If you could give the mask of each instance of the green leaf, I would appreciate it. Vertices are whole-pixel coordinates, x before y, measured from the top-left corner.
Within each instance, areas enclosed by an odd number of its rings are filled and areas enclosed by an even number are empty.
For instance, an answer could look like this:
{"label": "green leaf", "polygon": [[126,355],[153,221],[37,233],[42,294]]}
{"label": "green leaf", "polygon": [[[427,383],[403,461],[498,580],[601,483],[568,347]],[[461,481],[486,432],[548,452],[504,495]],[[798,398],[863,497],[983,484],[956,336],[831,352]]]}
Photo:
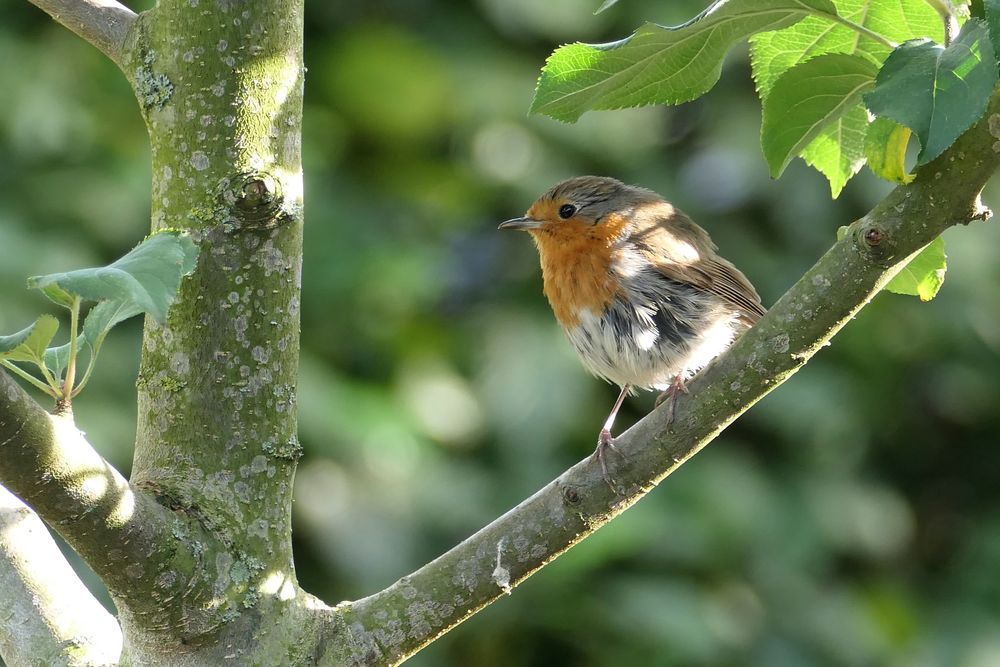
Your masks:
{"label": "green leaf", "polygon": [[[841,54],[828,54],[819,56],[786,71],[775,83],[770,93],[763,101],[762,146],[772,177],[778,177],[790,161],[819,136],[824,128],[837,121],[860,103],[862,94],[874,86],[877,67],[864,57]],[[821,153],[823,147],[816,147],[817,151]]]}
{"label": "green leaf", "polygon": [[590,45],[578,43],[562,46],[551,54],[542,70],[530,111],[544,114],[561,121],[574,122],[586,111],[594,109],[614,109],[655,104],[677,104],[695,99],[709,90],[719,78],[724,56],[735,43],[755,33],[784,28],[810,15],[835,16],[836,10],[831,0],[717,0],[699,15],[680,26],[670,27],[647,23],[629,37],[612,43]]}
{"label": "green leaf", "polygon": [[866,105],[876,115],[890,118],[911,128],[920,140],[921,150],[918,156],[918,164],[925,164],[941,154],[983,114],[990,95],[997,82],[997,69],[986,26],[977,19],[969,19],[951,46],[943,47],[926,40],[917,40],[904,43],[890,54],[878,75],[875,88],[865,96]]}
{"label": "green leaf", "polygon": [[837,198],[845,185],[861,168],[865,161],[864,143],[868,124],[868,113],[861,104],[855,104],[843,116],[827,126],[806,147],[799,155],[808,164],[816,169],[826,177],[830,184],[832,198]]}
{"label": "green leaf", "polygon": [[75,298],[72,294],[64,290],[57,284],[50,284],[41,289],[42,293],[53,302],[68,309],[72,309],[74,304]]}
{"label": "green leaf", "polygon": [[0,336],[0,358],[12,361],[30,362],[40,364],[46,348],[60,326],[57,319],[50,315],[41,315],[33,324],[19,332],[8,336]]}
{"label": "green leaf", "polygon": [[869,125],[865,143],[865,154],[869,167],[874,173],[882,178],[895,183],[906,184],[912,182],[914,175],[907,173],[905,166],[905,155],[907,146],[911,133],[909,129],[887,118],[877,118]]}
{"label": "green leaf", "polygon": [[[61,378],[68,364],[70,344],[67,343],[60,346],[49,348],[45,350],[42,356],[42,362],[47,369],[57,378]],[[84,340],[82,335],[78,337],[78,349],[83,347]]]}
{"label": "green leaf", "polygon": [[[816,56],[831,53],[842,53],[864,57],[880,65],[892,49],[877,40],[863,37],[851,27],[819,17],[809,17],[792,26],[781,30],[757,34],[751,38],[751,60],[753,76],[760,96],[765,99],[773,84],[785,71]],[[837,11],[841,17],[898,43],[921,37],[942,41],[944,33],[942,21],[934,10],[919,0],[835,0]]]}
{"label": "green leaf", "polygon": [[[89,364],[93,364],[107,334],[115,325],[143,312],[137,304],[117,301],[102,301],[91,308],[84,321],[82,333],[78,336],[77,343],[80,352],[86,351],[90,356]],[[69,355],[69,343],[60,346],[46,349],[43,359],[44,363],[57,377],[61,377],[68,363]]]}
{"label": "green leaf", "polygon": [[105,267],[86,269],[29,278],[29,287],[45,290],[54,285],[67,292],[91,300],[100,301],[107,300],[131,305],[162,323],[165,319],[167,310],[174,299],[182,277],[194,269],[199,249],[187,235],[171,231],[152,235],[123,257]]}
{"label": "green leaf", "polygon": [[939,237],[930,243],[922,250],[886,285],[885,289],[897,294],[918,296],[923,301],[929,301],[936,295],[944,281],[946,269],[946,257],[943,239]]}
{"label": "green leaf", "polygon": [[108,331],[117,324],[143,312],[141,308],[135,303],[115,301],[103,301],[92,308],[85,319],[83,329],[83,336],[87,344],[95,350],[99,348]]}
{"label": "green leaf", "polygon": [[605,0],[600,6],[594,13],[595,15],[600,13],[608,9],[612,6],[617,4],[618,0]]}
{"label": "green leaf", "polygon": [[[87,351],[89,355],[88,375],[109,330],[119,322],[144,312],[163,322],[168,306],[173,302],[182,277],[194,269],[199,249],[188,236],[179,232],[169,231],[152,235],[125,256],[106,267],[87,269],[29,279],[29,285],[44,290],[58,289],[73,295],[100,301],[88,312],[76,344],[80,352]],[[63,375],[69,360],[69,342],[63,345],[43,350],[42,363],[58,377]]]}
{"label": "green leaf", "polygon": [[[817,17],[809,17],[783,30],[755,34],[751,39],[751,60],[754,79],[761,99],[765,100],[777,80],[791,68],[820,55],[838,53],[853,55],[880,64],[890,52],[889,47],[879,41],[859,35],[857,31],[847,26]],[[825,175],[830,183],[832,196],[836,198],[846,183],[862,166],[866,157],[864,143],[868,119],[862,107],[849,109],[841,118],[825,128],[799,155],[809,164]],[[837,12],[845,19],[878,33],[895,42],[901,42],[917,37],[943,38],[943,24],[936,12],[925,4],[916,0],[836,0]]]}

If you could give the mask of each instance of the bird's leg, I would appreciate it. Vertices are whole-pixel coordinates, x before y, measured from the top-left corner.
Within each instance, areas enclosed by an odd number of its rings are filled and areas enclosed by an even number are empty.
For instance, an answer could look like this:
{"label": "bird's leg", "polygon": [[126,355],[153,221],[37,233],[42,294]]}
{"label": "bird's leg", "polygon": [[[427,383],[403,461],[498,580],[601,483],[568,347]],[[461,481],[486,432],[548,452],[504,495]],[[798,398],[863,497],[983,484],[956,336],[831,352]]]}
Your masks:
{"label": "bird's leg", "polygon": [[667,415],[667,424],[671,424],[674,420],[677,398],[680,393],[689,393],[685,383],[683,373],[678,373],[671,381],[667,389],[658,396],[655,402],[656,407],[662,404],[665,400],[669,399],[670,403]]}
{"label": "bird's leg", "polygon": [[614,485],[607,468],[606,457],[605,453],[608,448],[618,452],[614,444],[614,439],[611,434],[611,429],[625,397],[630,389],[630,385],[624,385],[613,407],[600,432],[597,446],[592,456],[592,460],[597,461],[600,465],[603,478],[617,495],[618,491]]}

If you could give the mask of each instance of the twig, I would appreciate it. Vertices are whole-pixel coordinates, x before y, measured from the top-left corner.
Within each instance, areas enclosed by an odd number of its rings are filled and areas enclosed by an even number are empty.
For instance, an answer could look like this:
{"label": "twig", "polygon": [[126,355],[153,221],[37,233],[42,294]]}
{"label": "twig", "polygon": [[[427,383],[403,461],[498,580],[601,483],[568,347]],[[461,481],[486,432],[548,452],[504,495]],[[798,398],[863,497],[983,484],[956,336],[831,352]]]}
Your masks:
{"label": "twig", "polygon": [[99,49],[121,68],[123,64],[123,46],[127,35],[137,15],[128,8],[115,0],[28,0],[33,4],[49,14],[54,19]]}

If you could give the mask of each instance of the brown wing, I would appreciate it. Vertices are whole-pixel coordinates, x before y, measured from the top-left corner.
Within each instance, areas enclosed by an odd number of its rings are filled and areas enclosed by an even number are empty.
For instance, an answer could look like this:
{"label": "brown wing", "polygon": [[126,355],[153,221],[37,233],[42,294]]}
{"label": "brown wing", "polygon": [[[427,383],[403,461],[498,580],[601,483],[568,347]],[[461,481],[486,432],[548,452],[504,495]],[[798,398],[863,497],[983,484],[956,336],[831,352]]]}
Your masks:
{"label": "brown wing", "polygon": [[728,261],[720,257],[714,260],[705,262],[703,266],[697,266],[696,270],[703,271],[707,276],[709,290],[723,298],[739,308],[749,324],[753,324],[766,313],[759,296],[755,289],[745,276]]}
{"label": "brown wing", "polygon": [[746,277],[734,266],[716,253],[716,247],[704,230],[667,202],[657,202],[635,212],[636,225],[630,238],[664,277],[694,285],[715,294],[737,308],[749,325],[753,324],[766,312],[755,289]]}

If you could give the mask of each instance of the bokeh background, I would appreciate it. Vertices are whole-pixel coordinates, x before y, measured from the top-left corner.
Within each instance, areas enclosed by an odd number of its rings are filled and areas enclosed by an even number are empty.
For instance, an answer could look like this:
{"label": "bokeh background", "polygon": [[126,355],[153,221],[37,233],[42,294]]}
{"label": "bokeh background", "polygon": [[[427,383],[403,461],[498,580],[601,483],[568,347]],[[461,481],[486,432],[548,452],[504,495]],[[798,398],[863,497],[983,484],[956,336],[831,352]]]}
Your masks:
{"label": "bokeh background", "polygon": [[[582,173],[608,174],[661,191],[700,222],[771,304],[832,244],[837,227],[860,216],[889,189],[864,172],[833,202],[824,179],[797,160],[779,181],[769,181],[758,144],[760,116],[744,47],[731,54],[716,90],[682,107],[589,113],[575,126],[526,115],[538,69],[556,44],[619,38],[646,19],[677,24],[704,8],[705,1],[631,0],[595,17],[596,0],[480,0],[476,1],[380,0],[363,3],[307,2],[307,84],[304,145],[307,215],[302,326],[301,439],[307,450],[296,482],[295,545],[301,583],[331,604],[375,592],[461,540],[589,453],[616,389],[584,374],[542,298],[537,258],[527,236],[496,231],[496,222],[518,214],[558,179]],[[1000,230],[994,221],[946,232],[950,268],[943,290],[933,302],[882,294],[820,354],[642,502],[517,589],[412,659],[412,666],[868,666],[1000,666],[1000,252]],[[48,307],[44,298],[23,288],[25,276],[107,263],[138,242],[148,227],[148,142],[127,85],[111,63],[27,2],[5,5],[0,39],[0,333],[17,331]],[[140,322],[134,320],[112,333],[93,383],[77,403],[77,419],[99,449],[123,470],[130,466]],[[652,408],[652,394],[629,401],[618,421],[624,427]],[[1000,206],[995,188],[985,201]]]}

